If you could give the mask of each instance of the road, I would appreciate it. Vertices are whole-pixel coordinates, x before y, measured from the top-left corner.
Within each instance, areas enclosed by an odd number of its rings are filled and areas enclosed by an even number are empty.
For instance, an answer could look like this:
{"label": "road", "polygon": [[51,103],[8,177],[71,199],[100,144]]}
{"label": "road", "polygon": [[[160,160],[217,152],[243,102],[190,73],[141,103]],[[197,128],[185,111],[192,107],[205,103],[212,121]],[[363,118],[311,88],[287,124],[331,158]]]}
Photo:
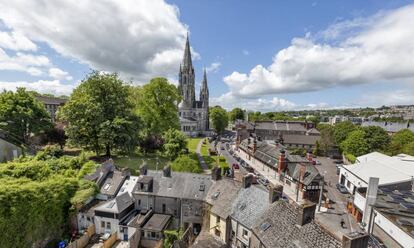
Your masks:
{"label": "road", "polygon": [[[341,238],[343,234],[355,231],[359,231],[361,230],[359,226],[356,222],[354,218],[348,213],[346,207],[348,200],[349,194],[342,194],[337,190],[336,185],[338,182],[338,176],[336,173],[336,165],[333,160],[325,157],[318,157],[317,160],[321,161],[321,165],[315,165],[321,175],[323,175],[326,183],[325,188],[326,191],[325,196],[334,202],[326,212],[321,212],[316,214],[316,220],[321,223],[337,236]],[[340,228],[340,223],[342,219],[345,221],[345,228]]]}

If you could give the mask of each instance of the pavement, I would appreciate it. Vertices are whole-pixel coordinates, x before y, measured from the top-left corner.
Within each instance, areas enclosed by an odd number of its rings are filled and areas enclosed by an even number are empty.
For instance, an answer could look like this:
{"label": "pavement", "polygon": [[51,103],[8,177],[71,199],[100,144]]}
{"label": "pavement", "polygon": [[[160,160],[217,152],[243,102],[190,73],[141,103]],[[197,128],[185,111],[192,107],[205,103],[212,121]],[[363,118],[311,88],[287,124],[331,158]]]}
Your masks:
{"label": "pavement", "polygon": [[203,157],[201,151],[202,144],[204,140],[205,139],[201,139],[197,146],[196,151],[197,156],[201,166],[204,172],[204,174],[211,174],[211,171],[208,166]]}
{"label": "pavement", "polygon": [[[333,234],[339,238],[342,238],[343,235],[350,232],[358,231],[362,231],[359,225],[356,221],[347,211],[347,203],[350,196],[349,194],[342,194],[337,190],[336,185],[338,182],[338,176],[336,173],[336,165],[333,160],[325,157],[319,157],[315,159],[320,161],[322,165],[315,165],[321,175],[323,175],[325,180],[325,191],[324,195],[332,201],[334,202],[326,211],[322,212],[317,212],[316,216],[316,220],[328,229]],[[345,224],[343,229],[340,225],[341,220],[344,220]]]}

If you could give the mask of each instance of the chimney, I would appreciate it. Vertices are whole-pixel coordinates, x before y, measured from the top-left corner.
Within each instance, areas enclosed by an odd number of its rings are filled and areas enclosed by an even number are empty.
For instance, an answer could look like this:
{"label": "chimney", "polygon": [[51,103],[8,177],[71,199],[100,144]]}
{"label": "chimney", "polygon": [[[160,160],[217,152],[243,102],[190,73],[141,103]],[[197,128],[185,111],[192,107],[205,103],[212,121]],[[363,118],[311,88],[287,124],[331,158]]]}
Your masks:
{"label": "chimney", "polygon": [[281,150],[280,153],[278,160],[278,174],[280,175],[285,169],[286,162],[285,159],[285,151],[283,150]]}
{"label": "chimney", "polygon": [[122,176],[130,176],[131,174],[131,172],[129,168],[122,168],[121,173]]}
{"label": "chimney", "polygon": [[309,223],[314,219],[315,215],[316,208],[316,204],[311,202],[307,202],[299,206],[299,212],[297,218],[297,225],[302,226]]}
{"label": "chimney", "polygon": [[147,164],[145,163],[143,163],[139,168],[140,175],[147,175]]}
{"label": "chimney", "polygon": [[342,242],[342,248],[364,248],[368,247],[369,234],[357,232],[353,232],[351,233],[350,233],[343,235]]}
{"label": "chimney", "polygon": [[220,168],[216,166],[214,166],[211,171],[212,175],[211,173],[212,180],[217,181],[221,179],[221,168]]}
{"label": "chimney", "polygon": [[370,225],[372,205],[374,205],[376,201],[377,194],[379,182],[379,178],[374,177],[370,177],[369,179],[368,186],[366,194],[366,200],[364,212],[363,217],[363,221],[366,225],[366,226],[370,227],[372,225]]}
{"label": "chimney", "polygon": [[243,188],[247,188],[251,186],[253,181],[253,176],[252,174],[248,174],[244,176],[242,180],[242,186]]}
{"label": "chimney", "polygon": [[307,154],[307,160],[311,162],[313,161],[313,155],[311,151],[310,150]]}
{"label": "chimney", "polygon": [[282,197],[283,191],[283,185],[277,185],[275,186],[271,186],[269,190],[269,203],[271,204],[277,201]]}
{"label": "chimney", "polygon": [[253,143],[253,153],[255,153],[257,148],[257,142],[256,138],[254,138]]}
{"label": "chimney", "polygon": [[168,165],[166,165],[163,169],[163,176],[166,177],[171,177],[171,167]]}

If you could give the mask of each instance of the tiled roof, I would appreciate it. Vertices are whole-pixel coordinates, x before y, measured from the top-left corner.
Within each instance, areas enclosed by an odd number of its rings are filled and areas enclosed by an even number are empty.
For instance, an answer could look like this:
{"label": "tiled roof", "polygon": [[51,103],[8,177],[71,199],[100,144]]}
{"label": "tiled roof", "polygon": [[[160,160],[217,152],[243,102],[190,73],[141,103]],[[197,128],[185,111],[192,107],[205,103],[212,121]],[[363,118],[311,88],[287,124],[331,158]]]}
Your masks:
{"label": "tiled roof", "polygon": [[231,214],[232,208],[232,204],[236,197],[237,197],[238,193],[241,188],[241,183],[234,180],[224,178],[215,182],[211,187],[208,193],[206,198],[206,202],[212,205],[211,212],[216,215],[220,216],[220,217],[225,219]]}
{"label": "tiled roof", "polygon": [[309,145],[315,145],[316,141],[318,141],[320,140],[320,136],[316,135],[295,135],[285,134],[287,135],[283,135],[283,140],[284,144]]}
{"label": "tiled roof", "polygon": [[364,121],[366,122],[362,122],[362,126],[376,126],[380,127],[384,129],[388,132],[395,133],[393,132],[397,132],[403,129],[408,129],[414,132],[414,125],[413,123],[405,122],[382,122],[368,121]]}
{"label": "tiled roof", "polygon": [[266,248],[304,247],[315,248],[340,248],[342,244],[313,221],[303,226],[296,226],[296,220],[298,217],[298,210],[295,206],[283,201],[279,201],[271,205],[258,220],[254,225],[253,231],[257,238],[263,243]]}
{"label": "tiled roof", "polygon": [[[161,196],[178,198],[189,199],[204,200],[206,196],[208,191],[212,184],[211,175],[205,175],[192,173],[176,172],[171,171],[171,177],[164,177],[162,171],[158,171],[148,170],[148,176],[151,176],[153,179],[153,185],[152,192],[147,193],[150,194]],[[148,194],[145,192],[140,192],[135,189],[134,192]]]}
{"label": "tiled roof", "polygon": [[100,205],[94,209],[98,211],[99,211],[115,213],[120,213],[127,208],[134,204],[133,198],[126,192],[125,193],[120,195],[113,199],[108,201],[101,205]]}
{"label": "tiled roof", "polygon": [[233,203],[231,217],[236,220],[244,226],[248,228],[251,228],[257,220],[264,212],[269,205],[268,192],[264,189],[254,185],[247,188],[242,188],[239,192],[237,197]]}
{"label": "tiled roof", "polygon": [[110,196],[115,196],[118,192],[120,188],[125,180],[126,176],[120,171],[113,171],[115,172],[110,172],[103,183],[100,190],[100,193]]}

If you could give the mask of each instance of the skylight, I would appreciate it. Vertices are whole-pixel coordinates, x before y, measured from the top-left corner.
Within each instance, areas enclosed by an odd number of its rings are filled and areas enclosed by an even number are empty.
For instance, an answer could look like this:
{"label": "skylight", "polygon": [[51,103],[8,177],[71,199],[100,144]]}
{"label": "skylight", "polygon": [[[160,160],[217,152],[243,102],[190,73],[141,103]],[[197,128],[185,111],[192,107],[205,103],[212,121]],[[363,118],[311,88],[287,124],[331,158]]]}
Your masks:
{"label": "skylight", "polygon": [[262,223],[260,226],[260,228],[262,231],[266,231],[271,225],[269,223],[265,222],[266,223]]}

